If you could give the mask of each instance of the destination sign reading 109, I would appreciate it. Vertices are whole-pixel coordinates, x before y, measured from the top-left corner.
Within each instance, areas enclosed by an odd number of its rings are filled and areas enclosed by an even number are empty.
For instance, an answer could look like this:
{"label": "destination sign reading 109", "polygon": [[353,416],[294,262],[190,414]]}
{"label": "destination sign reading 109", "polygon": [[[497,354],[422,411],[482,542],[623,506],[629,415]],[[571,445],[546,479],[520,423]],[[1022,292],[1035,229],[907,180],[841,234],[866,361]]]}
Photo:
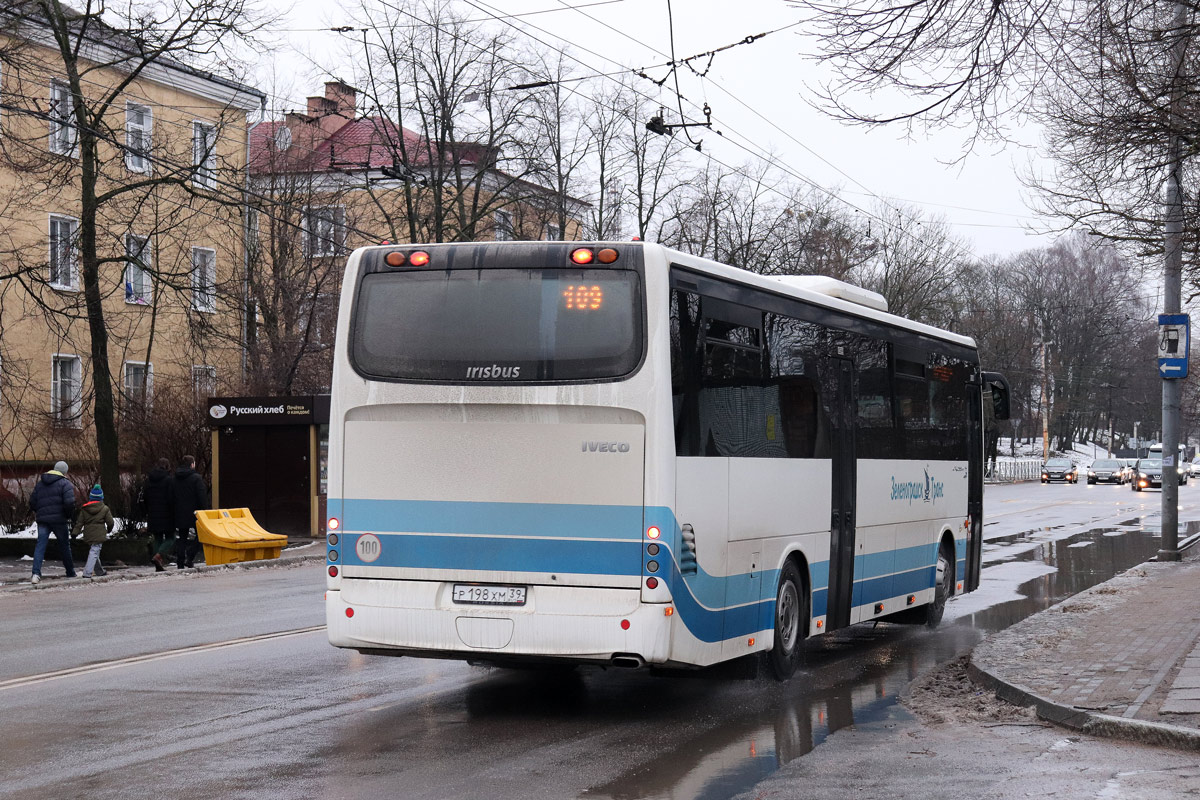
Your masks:
{"label": "destination sign reading 109", "polygon": [[603,301],[603,289],[598,285],[590,285],[581,284],[577,285],[568,285],[563,293],[566,310],[596,310],[601,308]]}

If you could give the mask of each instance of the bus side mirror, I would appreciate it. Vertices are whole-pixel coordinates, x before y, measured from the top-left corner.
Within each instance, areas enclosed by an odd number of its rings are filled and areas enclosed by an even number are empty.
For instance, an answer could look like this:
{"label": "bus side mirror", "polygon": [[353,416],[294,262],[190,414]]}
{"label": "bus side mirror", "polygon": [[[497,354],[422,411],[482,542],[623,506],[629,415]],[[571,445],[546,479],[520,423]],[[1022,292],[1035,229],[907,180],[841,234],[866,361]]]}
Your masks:
{"label": "bus side mirror", "polygon": [[985,390],[990,390],[992,400],[994,417],[998,420],[1008,420],[1010,416],[1010,389],[1008,381],[1002,374],[993,372],[983,372],[981,377]]}

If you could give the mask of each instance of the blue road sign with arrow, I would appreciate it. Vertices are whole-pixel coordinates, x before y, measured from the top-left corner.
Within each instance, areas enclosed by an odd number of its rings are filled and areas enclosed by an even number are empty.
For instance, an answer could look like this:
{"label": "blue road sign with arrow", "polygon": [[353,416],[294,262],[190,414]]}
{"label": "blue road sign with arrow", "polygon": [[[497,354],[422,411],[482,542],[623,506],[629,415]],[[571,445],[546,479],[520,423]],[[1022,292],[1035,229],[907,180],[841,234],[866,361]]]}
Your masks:
{"label": "blue road sign with arrow", "polygon": [[1190,323],[1189,316],[1185,314],[1159,314],[1158,321],[1160,332],[1158,350],[1158,369],[1163,379],[1179,379],[1186,378],[1188,374],[1188,355],[1190,348]]}

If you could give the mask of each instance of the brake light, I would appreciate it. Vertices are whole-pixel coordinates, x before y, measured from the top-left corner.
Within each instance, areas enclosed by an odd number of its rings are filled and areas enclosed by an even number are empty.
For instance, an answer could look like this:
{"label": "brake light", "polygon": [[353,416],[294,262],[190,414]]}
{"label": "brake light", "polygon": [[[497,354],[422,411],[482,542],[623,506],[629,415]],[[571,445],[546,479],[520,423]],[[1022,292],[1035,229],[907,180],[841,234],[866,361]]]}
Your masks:
{"label": "brake light", "polygon": [[334,531],[338,530],[340,527],[340,522],[337,518],[331,517],[328,521],[327,526],[329,530]]}
{"label": "brake light", "polygon": [[650,526],[646,532],[647,537],[651,539],[656,539],[660,538],[661,533],[659,528],[656,526]]}
{"label": "brake light", "polygon": [[410,265],[415,266],[425,266],[430,262],[430,258],[429,254],[423,251],[417,251],[410,254],[408,258]]}
{"label": "brake light", "polygon": [[594,254],[592,250],[584,248],[573,250],[571,254],[571,259],[574,263],[582,265],[591,263],[594,258]]}

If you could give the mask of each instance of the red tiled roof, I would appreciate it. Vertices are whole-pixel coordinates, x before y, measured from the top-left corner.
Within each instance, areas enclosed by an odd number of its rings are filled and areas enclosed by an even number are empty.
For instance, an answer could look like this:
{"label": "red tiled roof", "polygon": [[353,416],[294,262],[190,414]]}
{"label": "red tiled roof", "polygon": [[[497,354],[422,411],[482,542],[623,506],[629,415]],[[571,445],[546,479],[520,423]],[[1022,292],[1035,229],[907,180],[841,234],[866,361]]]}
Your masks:
{"label": "red tiled roof", "polygon": [[[429,150],[423,137],[382,117],[364,117],[349,121],[327,138],[318,123],[271,121],[260,123],[250,133],[250,170],[256,174],[295,171],[321,171],[391,167],[401,154],[400,139],[402,134],[410,166],[417,167],[429,163]],[[276,133],[285,126],[293,133],[291,146],[281,151],[275,144]],[[470,160],[471,150],[459,144],[466,159]]]}

